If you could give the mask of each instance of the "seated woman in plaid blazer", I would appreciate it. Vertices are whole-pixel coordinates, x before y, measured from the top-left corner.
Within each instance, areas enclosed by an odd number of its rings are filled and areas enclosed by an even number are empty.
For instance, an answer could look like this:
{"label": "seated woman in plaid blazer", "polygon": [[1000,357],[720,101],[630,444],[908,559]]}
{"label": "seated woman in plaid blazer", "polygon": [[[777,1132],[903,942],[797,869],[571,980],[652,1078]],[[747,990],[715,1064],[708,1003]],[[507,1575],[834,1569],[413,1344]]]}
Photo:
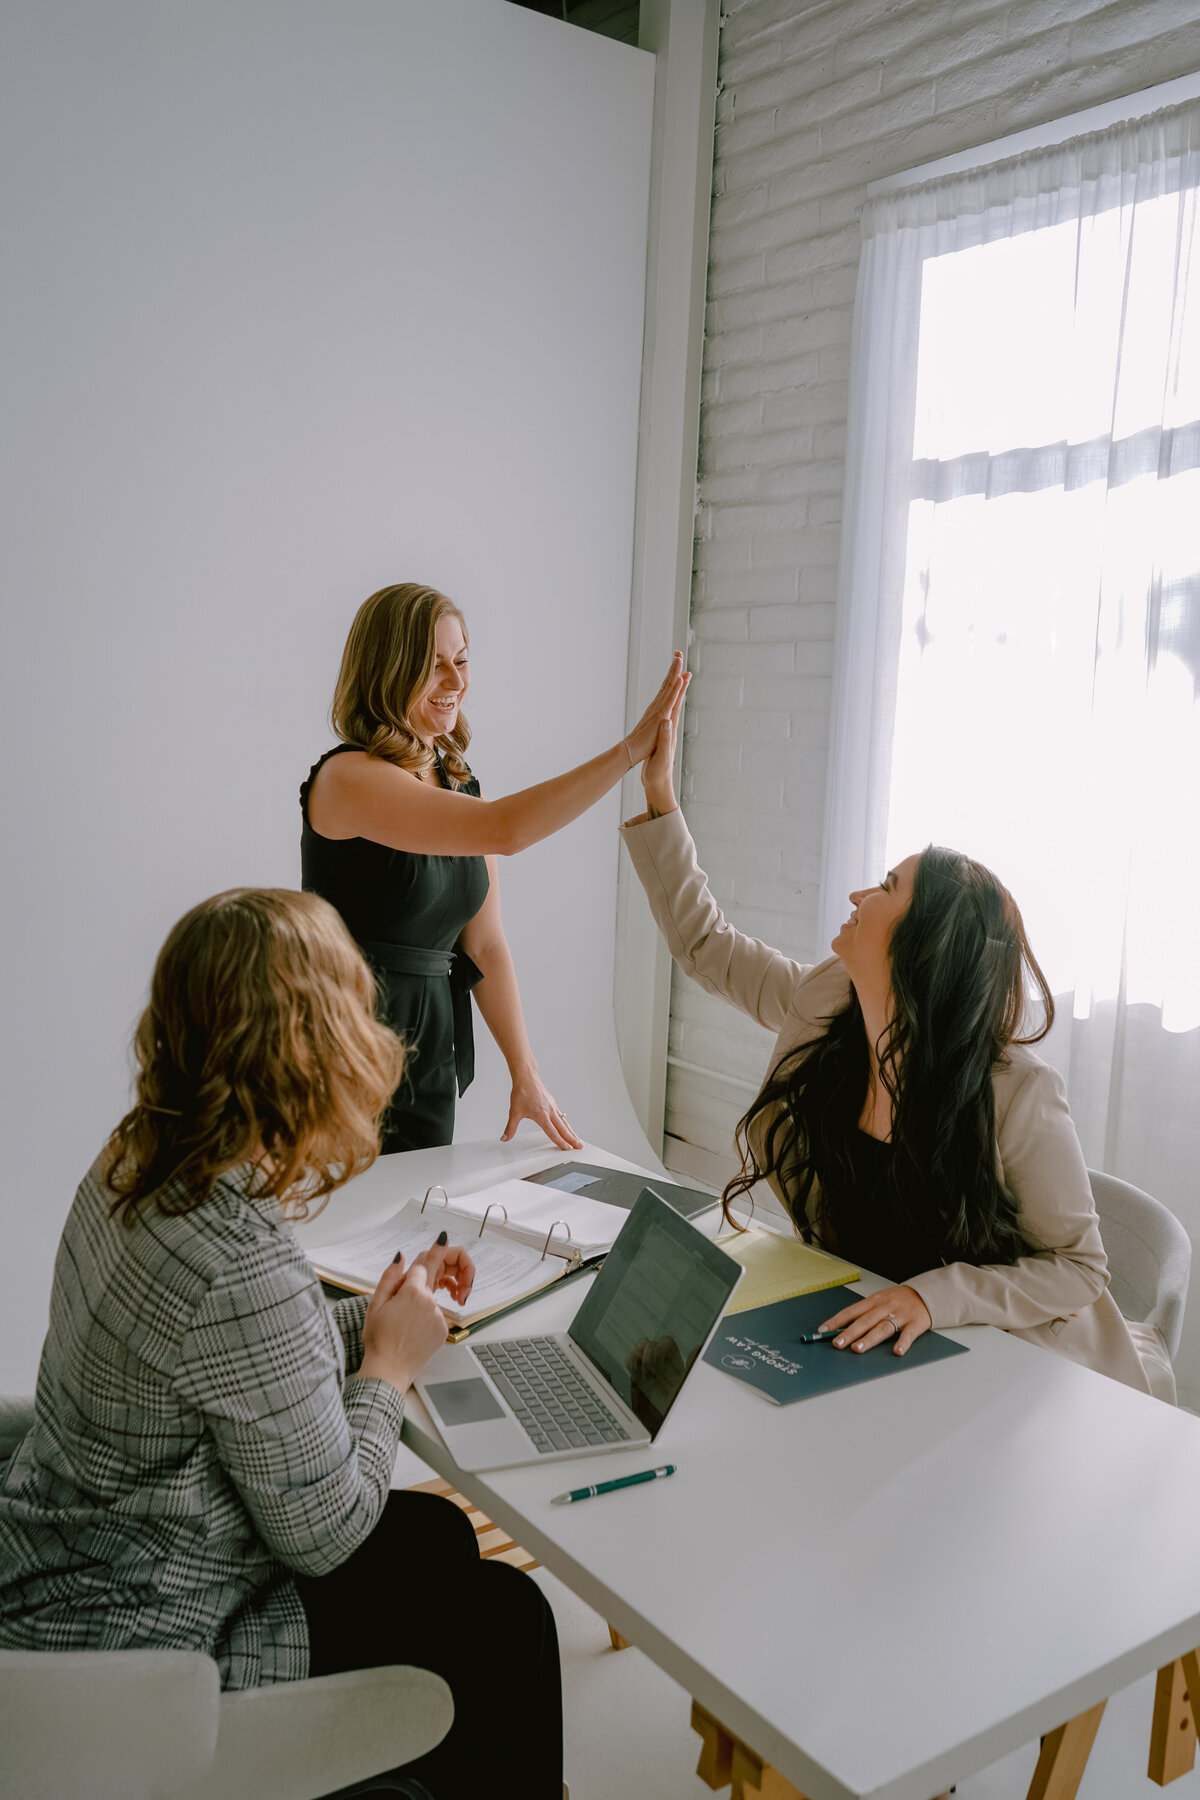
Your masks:
{"label": "seated woman in plaid blazer", "polygon": [[[374,1016],[374,981],[334,909],[314,894],[236,889],[198,905],[169,934],[134,1042],[139,1068],[135,1103],[80,1186],[62,1234],[39,1378],[36,1423],[0,1481],[0,1646],[33,1649],[194,1648],[212,1654],[229,1689],[396,1662],[428,1667],[448,1679],[455,1699],[455,1725],[438,1749],[405,1771],[438,1797],[498,1791],[510,1757],[524,1793],[560,1800],[561,1692],[555,1623],[537,1585],[509,1566],[480,1562],[473,1532],[458,1507],[427,1494],[388,1493],[407,1387],[446,1335],[436,1290],[464,1299],[474,1277],[468,1254],[453,1245],[387,1268],[371,1301],[349,1298],[330,1308],[286,1221],[375,1160],[380,1118],[401,1071],[402,1045]],[[528,1722],[514,1743],[513,1718]]]}

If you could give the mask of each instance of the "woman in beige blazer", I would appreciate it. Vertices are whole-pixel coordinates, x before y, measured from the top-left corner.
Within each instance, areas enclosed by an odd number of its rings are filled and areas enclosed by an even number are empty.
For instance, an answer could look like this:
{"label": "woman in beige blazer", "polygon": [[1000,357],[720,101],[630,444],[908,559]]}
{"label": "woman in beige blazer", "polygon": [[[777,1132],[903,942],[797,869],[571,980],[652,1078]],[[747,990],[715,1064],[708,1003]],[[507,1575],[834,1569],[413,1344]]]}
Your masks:
{"label": "woman in beige blazer", "polygon": [[[988,871],[956,853],[933,849],[907,858],[877,886],[851,894],[852,910],[824,963],[808,968],[729,926],[713,897],[674,796],[671,778],[674,725],[666,723],[642,773],[649,811],[621,829],[659,927],[681,967],[708,992],[727,999],[778,1036],[767,1080],[739,1127],[744,1169],[725,1192],[730,1199],[765,1177],[801,1230],[896,1283],[831,1318],[838,1347],[860,1352],[890,1338],[901,1355],[924,1329],[992,1324],[1163,1399],[1175,1399],[1170,1362],[1158,1333],[1126,1322],[1108,1290],[1107,1264],[1085,1165],[1059,1075],[1027,1047],[1047,1030],[1054,1008],[1012,899]],[[1021,1039],[1025,970],[1039,987],[1048,1015],[1041,1032]]]}

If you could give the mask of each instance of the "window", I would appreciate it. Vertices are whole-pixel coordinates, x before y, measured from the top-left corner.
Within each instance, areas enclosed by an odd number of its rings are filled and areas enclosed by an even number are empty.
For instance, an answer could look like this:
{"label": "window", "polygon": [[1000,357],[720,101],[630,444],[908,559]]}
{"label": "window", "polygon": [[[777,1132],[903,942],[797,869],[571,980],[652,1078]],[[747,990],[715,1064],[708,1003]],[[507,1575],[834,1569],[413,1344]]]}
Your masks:
{"label": "window", "polygon": [[[1087,1160],[1158,1194],[1200,1231],[1194,1172],[1200,1155],[1200,301],[1200,102],[1186,103],[965,172],[957,170],[869,200],[856,304],[824,918],[827,932],[843,917],[845,892],[931,840],[960,849],[992,866],[1015,894],[1061,1010],[1046,1052],[1063,1068]],[[1180,1374],[1200,1390],[1200,1319]]]}

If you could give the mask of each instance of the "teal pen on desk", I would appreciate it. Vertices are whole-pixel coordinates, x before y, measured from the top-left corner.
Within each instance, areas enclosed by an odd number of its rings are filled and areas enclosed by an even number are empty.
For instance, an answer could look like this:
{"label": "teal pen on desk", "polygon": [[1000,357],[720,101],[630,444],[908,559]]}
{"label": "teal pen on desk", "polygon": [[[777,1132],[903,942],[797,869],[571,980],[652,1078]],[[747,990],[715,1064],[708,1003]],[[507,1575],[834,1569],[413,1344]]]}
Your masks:
{"label": "teal pen on desk", "polygon": [[553,1497],[551,1503],[558,1505],[573,1503],[595,1496],[668,1477],[676,1472],[675,1465],[666,1465],[659,1468],[618,1478],[561,1494]]}
{"label": "teal pen on desk", "polygon": [[840,1334],[841,1328],[826,1328],[810,1334],[799,1334],[795,1341],[802,1343],[814,1343],[826,1340]]}

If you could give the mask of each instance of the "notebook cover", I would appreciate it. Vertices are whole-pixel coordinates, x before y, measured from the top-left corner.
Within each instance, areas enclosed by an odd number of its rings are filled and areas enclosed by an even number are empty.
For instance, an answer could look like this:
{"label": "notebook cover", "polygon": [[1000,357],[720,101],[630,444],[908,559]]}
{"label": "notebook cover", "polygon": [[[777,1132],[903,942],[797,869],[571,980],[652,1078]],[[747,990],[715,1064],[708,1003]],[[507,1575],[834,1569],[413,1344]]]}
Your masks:
{"label": "notebook cover", "polygon": [[833,1349],[832,1339],[812,1344],[797,1343],[799,1335],[817,1330],[826,1320],[863,1297],[846,1287],[834,1287],[723,1318],[705,1354],[704,1361],[758,1390],[776,1404],[784,1405],[967,1352],[967,1347],[929,1330],[917,1338],[903,1357],[896,1357],[887,1341],[864,1353]]}
{"label": "notebook cover", "polygon": [[521,1179],[535,1184],[559,1188],[566,1192],[578,1192],[588,1198],[628,1210],[632,1208],[643,1189],[648,1187],[684,1218],[691,1219],[718,1204],[719,1196],[651,1176],[571,1160]]}

